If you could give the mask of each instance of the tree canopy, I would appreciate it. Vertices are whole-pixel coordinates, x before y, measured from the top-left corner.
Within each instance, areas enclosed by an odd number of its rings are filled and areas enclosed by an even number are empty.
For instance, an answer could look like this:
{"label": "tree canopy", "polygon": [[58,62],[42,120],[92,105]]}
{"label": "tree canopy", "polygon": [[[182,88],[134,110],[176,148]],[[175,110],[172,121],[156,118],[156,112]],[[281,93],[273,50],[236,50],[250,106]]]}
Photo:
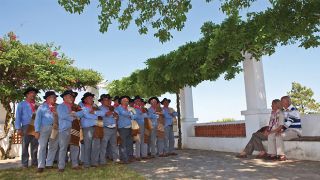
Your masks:
{"label": "tree canopy", "polygon": [[[256,0],[227,0],[222,1],[221,10],[227,14],[226,18],[222,23],[206,22],[201,29],[203,37],[196,42],[190,42],[167,54],[162,55],[146,60],[147,69],[135,71],[131,76],[113,82],[108,86],[108,90],[112,93],[134,95],[130,88],[135,87],[140,90],[133,93],[142,92],[149,96],[152,95],[160,95],[167,92],[175,92],[187,85],[195,86],[205,80],[213,81],[224,74],[226,80],[231,79],[242,70],[240,64],[243,60],[243,53],[248,52],[258,59],[264,55],[270,55],[274,53],[277,46],[298,43],[300,47],[308,48],[313,47],[318,47],[320,44],[319,29],[320,25],[320,1],[312,0],[306,1],[302,0],[292,1],[276,0],[270,1],[270,6],[264,10],[257,12],[249,12],[244,16],[239,15],[241,10],[249,8]],[[119,91],[116,89],[122,89],[123,91]]]}
{"label": "tree canopy", "polygon": [[16,39],[16,35],[12,32],[0,39],[0,91],[1,95],[0,100],[4,105],[7,102],[15,102],[23,99],[23,92],[26,87],[31,86],[43,90],[54,90],[60,92],[67,89],[80,89],[86,86],[96,86],[102,79],[102,75],[95,71],[84,69],[79,69],[71,65],[74,62],[63,53],[59,52],[59,49],[52,44],[40,44],[36,43],[32,44],[24,44],[20,41]]}
{"label": "tree canopy", "polygon": [[[24,97],[23,93],[26,87],[31,86],[44,91],[47,90],[54,90],[58,92],[61,92],[68,89],[81,89],[87,86],[95,86],[102,81],[102,77],[100,73],[89,69],[79,69],[71,65],[74,62],[64,54],[56,47],[52,44],[40,44],[36,43],[32,44],[24,44],[16,38],[16,36],[12,31],[2,38],[0,38],[0,103],[3,105],[7,112],[5,121],[4,132],[4,136],[0,138],[1,140],[7,137],[10,129],[10,122],[14,124],[14,108],[12,112],[11,104],[15,104],[18,101],[22,100]],[[8,158],[11,147],[12,138],[9,138],[9,144],[7,149],[5,150],[0,145],[1,158]]]}
{"label": "tree canopy", "polygon": [[304,113],[302,114],[309,113],[319,113],[320,111],[320,103],[315,100],[313,96],[314,94],[314,93],[311,88],[305,87],[307,86],[302,86],[300,83],[294,82],[293,81],[291,90],[287,93],[291,98],[292,104],[296,107],[298,108],[299,112]]}

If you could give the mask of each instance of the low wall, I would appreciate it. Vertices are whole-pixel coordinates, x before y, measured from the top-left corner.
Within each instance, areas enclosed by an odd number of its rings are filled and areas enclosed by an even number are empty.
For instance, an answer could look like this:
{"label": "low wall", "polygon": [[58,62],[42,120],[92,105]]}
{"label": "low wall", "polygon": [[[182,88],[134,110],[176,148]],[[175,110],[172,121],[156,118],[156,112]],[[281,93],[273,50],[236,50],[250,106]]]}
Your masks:
{"label": "low wall", "polygon": [[[184,148],[210,150],[218,151],[231,152],[237,153],[243,150],[245,146],[251,137],[251,134],[246,136],[245,131],[245,121],[234,121],[236,122],[220,123],[194,123],[193,126],[195,131],[195,135],[186,137],[185,142]],[[320,141],[285,141],[285,151],[288,158],[304,160],[311,160],[320,161]],[[302,136],[320,136],[320,114],[311,114],[307,115],[301,115],[302,127]],[[268,142],[263,142],[266,149],[267,149],[266,144]]]}
{"label": "low wall", "polygon": [[246,137],[246,133],[245,122],[243,121],[234,121],[236,122],[232,122],[218,123],[217,122],[211,123],[201,123],[194,125],[195,131],[195,136],[198,137]]}

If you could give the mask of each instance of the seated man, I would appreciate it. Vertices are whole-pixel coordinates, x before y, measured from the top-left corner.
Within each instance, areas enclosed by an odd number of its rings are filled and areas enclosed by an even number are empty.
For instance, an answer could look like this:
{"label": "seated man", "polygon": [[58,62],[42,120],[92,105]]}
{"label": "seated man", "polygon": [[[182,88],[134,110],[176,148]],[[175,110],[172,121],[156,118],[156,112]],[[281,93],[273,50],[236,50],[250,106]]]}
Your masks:
{"label": "seated man", "polygon": [[279,149],[279,154],[278,160],[282,161],[286,161],[286,157],[284,153],[284,145],[283,140],[292,140],[292,139],[300,137],[302,132],[301,127],[301,122],[300,115],[297,109],[291,104],[291,100],[289,96],[283,96],[281,99],[281,104],[283,108],[284,122],[284,123],[281,129],[278,133],[279,138],[277,140],[280,142],[277,142],[277,149]]}
{"label": "seated man", "polygon": [[263,146],[262,142],[263,140],[267,140],[268,132],[268,130],[269,126],[264,126],[256,132],[252,134],[252,136],[250,140],[243,151],[235,157],[242,158],[247,158],[247,155],[252,155],[252,154],[254,150],[259,151],[259,154],[255,157],[258,158],[264,158],[267,154]]}

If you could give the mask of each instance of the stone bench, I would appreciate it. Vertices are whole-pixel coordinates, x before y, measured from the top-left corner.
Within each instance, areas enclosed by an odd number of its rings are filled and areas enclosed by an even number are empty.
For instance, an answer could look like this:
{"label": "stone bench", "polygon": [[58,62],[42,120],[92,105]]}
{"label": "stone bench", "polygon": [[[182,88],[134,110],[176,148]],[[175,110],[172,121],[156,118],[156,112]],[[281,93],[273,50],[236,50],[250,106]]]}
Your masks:
{"label": "stone bench", "polygon": [[[301,137],[286,141],[284,141],[285,153],[288,158],[303,160],[307,160],[320,161],[320,136],[305,136]],[[263,146],[264,144],[265,149],[267,149],[267,141],[263,141]]]}

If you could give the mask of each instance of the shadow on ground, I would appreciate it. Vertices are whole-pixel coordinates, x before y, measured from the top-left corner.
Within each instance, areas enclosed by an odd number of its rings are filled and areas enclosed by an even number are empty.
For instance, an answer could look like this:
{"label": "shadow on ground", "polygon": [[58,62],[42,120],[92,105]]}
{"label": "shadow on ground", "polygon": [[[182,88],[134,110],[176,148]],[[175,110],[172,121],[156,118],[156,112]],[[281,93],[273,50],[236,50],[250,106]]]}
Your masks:
{"label": "shadow on ground", "polygon": [[235,154],[231,153],[220,152],[200,150],[182,150],[177,152],[180,154],[177,156],[172,156],[164,158],[158,158],[146,161],[136,162],[129,165],[129,167],[143,175],[149,179],[226,179],[255,179],[253,180],[262,179],[302,179],[309,180],[313,179],[320,180],[320,162],[312,161],[290,160],[283,162],[279,162],[267,161],[259,159],[239,159],[235,157]]}

